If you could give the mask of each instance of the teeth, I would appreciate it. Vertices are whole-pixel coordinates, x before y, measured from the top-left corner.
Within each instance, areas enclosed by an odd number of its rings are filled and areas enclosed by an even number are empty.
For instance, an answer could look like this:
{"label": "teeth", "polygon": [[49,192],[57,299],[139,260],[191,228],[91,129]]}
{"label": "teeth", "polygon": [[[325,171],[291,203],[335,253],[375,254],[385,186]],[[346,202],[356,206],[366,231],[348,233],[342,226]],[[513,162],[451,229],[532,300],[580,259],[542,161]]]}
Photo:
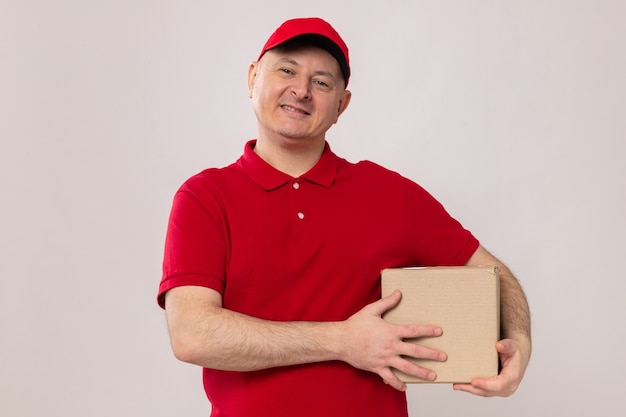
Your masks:
{"label": "teeth", "polygon": [[287,110],[303,113],[301,114],[307,114],[306,112],[302,111],[287,105],[283,105],[282,107]]}

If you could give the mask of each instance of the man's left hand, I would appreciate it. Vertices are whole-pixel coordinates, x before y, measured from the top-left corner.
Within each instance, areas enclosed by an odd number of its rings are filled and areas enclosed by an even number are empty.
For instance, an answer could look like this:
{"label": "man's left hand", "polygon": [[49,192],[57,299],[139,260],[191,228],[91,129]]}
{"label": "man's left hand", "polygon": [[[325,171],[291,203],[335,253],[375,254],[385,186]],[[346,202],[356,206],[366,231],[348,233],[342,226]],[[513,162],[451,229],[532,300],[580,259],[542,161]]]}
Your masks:
{"label": "man's left hand", "polygon": [[496,350],[498,351],[502,367],[498,376],[490,378],[475,378],[468,384],[453,384],[454,390],[467,392],[476,395],[487,397],[492,397],[496,396],[507,397],[515,393],[523,377],[530,358],[530,348],[529,344],[521,343],[512,339],[504,339],[496,343]]}

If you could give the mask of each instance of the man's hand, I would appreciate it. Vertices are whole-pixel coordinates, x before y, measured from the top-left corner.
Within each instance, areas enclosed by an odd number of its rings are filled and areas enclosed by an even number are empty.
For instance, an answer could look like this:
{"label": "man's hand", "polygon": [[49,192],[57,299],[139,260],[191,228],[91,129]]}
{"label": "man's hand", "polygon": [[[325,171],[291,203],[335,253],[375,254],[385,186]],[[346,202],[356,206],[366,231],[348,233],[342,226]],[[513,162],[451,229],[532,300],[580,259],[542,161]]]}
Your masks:
{"label": "man's hand", "polygon": [[525,351],[530,349],[529,344],[525,343],[520,343],[512,339],[505,339],[496,343],[496,348],[499,354],[502,365],[502,370],[498,376],[491,378],[475,378],[468,384],[454,384],[453,389],[460,391],[464,391],[476,395],[487,397],[499,396],[506,397],[512,395],[517,389],[522,379],[527,366],[530,353]]}
{"label": "man's hand", "polygon": [[424,325],[394,325],[384,321],[381,317],[385,312],[398,304],[401,298],[401,292],[397,290],[387,296],[368,305],[344,322],[346,338],[342,352],[341,359],[357,368],[376,373],[388,384],[394,388],[402,391],[406,390],[406,384],[399,379],[390,369],[395,368],[407,374],[426,380],[434,380],[436,376],[435,372],[419,366],[409,361],[406,357],[445,361],[448,356],[443,352],[422,346],[418,344],[405,342],[404,339],[422,337],[436,337],[442,335],[442,329],[436,326]]}

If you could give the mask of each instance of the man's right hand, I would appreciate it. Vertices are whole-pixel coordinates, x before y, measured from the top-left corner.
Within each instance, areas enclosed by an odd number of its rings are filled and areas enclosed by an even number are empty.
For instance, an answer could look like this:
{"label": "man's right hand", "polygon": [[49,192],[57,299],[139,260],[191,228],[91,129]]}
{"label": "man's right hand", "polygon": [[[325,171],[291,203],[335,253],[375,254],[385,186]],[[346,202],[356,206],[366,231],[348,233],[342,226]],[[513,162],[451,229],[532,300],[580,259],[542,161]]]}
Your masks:
{"label": "man's right hand", "polygon": [[357,368],[376,373],[388,384],[394,388],[402,391],[406,390],[406,385],[392,372],[391,367],[405,373],[426,380],[434,380],[436,376],[435,372],[412,363],[406,357],[443,361],[447,360],[447,355],[443,352],[413,343],[405,342],[404,339],[424,337],[436,337],[441,335],[443,331],[440,327],[428,325],[392,325],[381,318],[384,313],[398,304],[401,298],[401,292],[397,290],[387,296],[366,306],[343,323],[346,336],[343,342],[343,348],[340,355],[342,360]]}

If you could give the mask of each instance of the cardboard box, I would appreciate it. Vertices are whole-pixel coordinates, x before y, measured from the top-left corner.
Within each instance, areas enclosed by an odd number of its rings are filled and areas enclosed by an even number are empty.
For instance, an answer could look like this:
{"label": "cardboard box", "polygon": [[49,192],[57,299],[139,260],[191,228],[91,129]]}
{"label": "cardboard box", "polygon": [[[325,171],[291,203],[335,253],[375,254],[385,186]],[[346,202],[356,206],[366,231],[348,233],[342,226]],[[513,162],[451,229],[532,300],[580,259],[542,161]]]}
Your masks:
{"label": "cardboard box", "polygon": [[[393,290],[398,289],[402,292],[402,299],[396,307],[386,312],[383,318],[391,323],[402,324],[424,324],[441,326],[444,335],[438,337],[407,339],[413,342],[447,352],[448,358],[446,362],[418,359],[410,360],[437,373],[436,383],[465,383],[476,377],[490,377],[498,375],[498,357],[495,345],[499,338],[500,325],[499,321],[500,305],[498,268],[494,266],[465,267],[396,268],[382,270],[382,296],[390,294]],[[400,379],[408,383],[418,383],[431,382],[410,376],[399,371],[393,370]]]}

